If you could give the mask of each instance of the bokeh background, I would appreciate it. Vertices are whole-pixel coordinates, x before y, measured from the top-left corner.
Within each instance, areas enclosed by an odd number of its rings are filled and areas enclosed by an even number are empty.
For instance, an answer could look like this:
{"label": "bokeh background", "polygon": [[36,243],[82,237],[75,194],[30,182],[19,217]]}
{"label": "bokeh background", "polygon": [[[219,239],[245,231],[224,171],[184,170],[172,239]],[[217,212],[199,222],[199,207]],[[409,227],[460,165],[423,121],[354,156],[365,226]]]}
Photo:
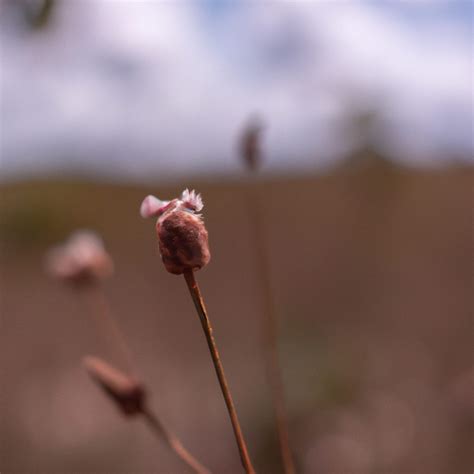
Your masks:
{"label": "bokeh background", "polygon": [[[85,296],[48,278],[44,270],[45,251],[80,227],[100,232],[117,267],[105,288],[112,310],[129,341],[158,415],[213,472],[227,474],[241,472],[235,444],[198,320],[182,279],[166,273],[159,258],[152,222],[140,219],[137,208],[147,193],[170,199],[189,186],[203,193],[212,254],[212,263],[198,274],[252,456],[259,473],[278,474],[281,470],[260,341],[263,300],[249,204],[249,188],[263,210],[265,247],[279,328],[279,345],[290,423],[290,437],[299,472],[320,474],[437,473],[462,474],[473,471],[472,439],[474,422],[472,188],[473,141],[472,66],[472,1],[396,1],[232,2],[40,0],[0,0],[1,79],[0,208],[1,289],[0,469],[2,473],[153,473],[178,474],[187,470],[136,421],[125,420],[86,376],[80,364],[84,354],[97,354],[115,363],[113,351],[96,331]],[[239,155],[243,133],[256,119],[264,126],[259,140],[263,165],[250,175]]]}

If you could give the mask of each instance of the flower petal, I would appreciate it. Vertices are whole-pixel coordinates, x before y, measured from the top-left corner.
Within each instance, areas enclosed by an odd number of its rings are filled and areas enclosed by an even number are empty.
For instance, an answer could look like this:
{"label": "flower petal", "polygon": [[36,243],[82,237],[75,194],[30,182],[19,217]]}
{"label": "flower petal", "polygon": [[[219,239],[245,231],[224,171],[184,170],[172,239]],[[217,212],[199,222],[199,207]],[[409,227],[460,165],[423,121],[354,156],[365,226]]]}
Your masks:
{"label": "flower petal", "polygon": [[167,201],[162,201],[154,196],[148,195],[143,201],[140,208],[140,213],[141,217],[146,218],[153,217],[158,215],[160,210],[163,206],[167,204]]}

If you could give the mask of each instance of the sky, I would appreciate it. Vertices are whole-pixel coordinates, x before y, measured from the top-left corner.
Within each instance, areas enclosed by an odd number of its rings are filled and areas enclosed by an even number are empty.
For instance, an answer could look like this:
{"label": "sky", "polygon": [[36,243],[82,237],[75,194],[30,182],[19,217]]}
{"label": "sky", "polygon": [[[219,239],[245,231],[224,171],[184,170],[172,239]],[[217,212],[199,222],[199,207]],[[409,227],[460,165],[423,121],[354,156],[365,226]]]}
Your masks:
{"label": "sky", "polygon": [[341,162],[360,139],[352,118],[370,112],[377,118],[367,135],[374,147],[391,159],[412,166],[441,166],[460,159],[472,162],[473,88],[472,28],[473,10],[472,1],[402,0],[370,2],[361,0],[289,1],[239,1],[65,0],[59,1],[47,28],[36,30],[27,29],[16,2],[0,2],[0,110],[1,116],[0,175],[3,180],[63,173],[134,180],[163,179],[196,174],[231,174],[240,170],[236,142],[247,120],[258,115],[265,124],[263,143],[266,170],[286,173],[324,170]]}

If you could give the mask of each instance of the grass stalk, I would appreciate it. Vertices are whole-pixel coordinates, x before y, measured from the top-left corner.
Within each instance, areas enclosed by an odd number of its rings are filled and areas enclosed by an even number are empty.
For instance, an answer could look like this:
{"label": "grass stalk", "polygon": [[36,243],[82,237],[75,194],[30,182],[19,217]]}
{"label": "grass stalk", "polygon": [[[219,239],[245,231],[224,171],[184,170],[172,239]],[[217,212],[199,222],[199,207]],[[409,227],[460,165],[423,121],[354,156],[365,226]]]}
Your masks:
{"label": "grass stalk", "polygon": [[265,244],[265,235],[264,218],[258,191],[255,184],[251,183],[249,189],[247,203],[248,211],[250,218],[250,225],[253,231],[252,240],[255,245],[255,260],[257,267],[257,274],[262,286],[263,305],[261,334],[267,380],[270,388],[280,451],[285,474],[295,474],[295,467],[290,447],[287,413],[284,392],[284,387],[279,359],[278,346],[278,326],[276,318],[272,293],[269,264]]}
{"label": "grass stalk", "polygon": [[123,334],[118,325],[115,318],[113,317],[109,301],[101,284],[97,283],[86,289],[86,296],[90,305],[97,324],[105,339],[109,341],[110,345],[114,347],[125,371],[130,375],[134,375],[135,371],[132,354]]}
{"label": "grass stalk", "polygon": [[[116,348],[125,367],[127,373],[131,376],[136,373],[133,362],[132,354],[128,344],[111,312],[110,305],[102,286],[99,284],[95,284],[88,289],[88,297],[98,323],[107,339],[111,340]],[[179,438],[165,427],[151,409],[145,406],[141,411],[148,427],[160,440],[165,442],[170,449],[186,464],[197,474],[211,474],[211,471],[204,466],[184,447]]]}
{"label": "grass stalk", "polygon": [[239,451],[242,464],[247,474],[256,474],[252,465],[245,440],[243,436],[239,421],[230,390],[228,386],[223,367],[213,334],[213,331],[201,293],[193,271],[186,271],[184,277],[186,282],[196,309],[203,329],[217,376],[225,401],[232,425]]}

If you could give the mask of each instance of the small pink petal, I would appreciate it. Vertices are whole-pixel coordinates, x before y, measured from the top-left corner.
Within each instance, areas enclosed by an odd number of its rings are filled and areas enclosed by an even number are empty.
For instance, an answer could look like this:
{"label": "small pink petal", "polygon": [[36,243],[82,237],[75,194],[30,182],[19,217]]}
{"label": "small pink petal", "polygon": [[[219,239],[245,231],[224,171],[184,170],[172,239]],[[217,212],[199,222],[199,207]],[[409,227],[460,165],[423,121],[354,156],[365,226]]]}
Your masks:
{"label": "small pink petal", "polygon": [[167,201],[162,201],[154,196],[150,195],[143,200],[140,209],[140,213],[141,217],[146,218],[157,216],[161,208],[166,205]]}

